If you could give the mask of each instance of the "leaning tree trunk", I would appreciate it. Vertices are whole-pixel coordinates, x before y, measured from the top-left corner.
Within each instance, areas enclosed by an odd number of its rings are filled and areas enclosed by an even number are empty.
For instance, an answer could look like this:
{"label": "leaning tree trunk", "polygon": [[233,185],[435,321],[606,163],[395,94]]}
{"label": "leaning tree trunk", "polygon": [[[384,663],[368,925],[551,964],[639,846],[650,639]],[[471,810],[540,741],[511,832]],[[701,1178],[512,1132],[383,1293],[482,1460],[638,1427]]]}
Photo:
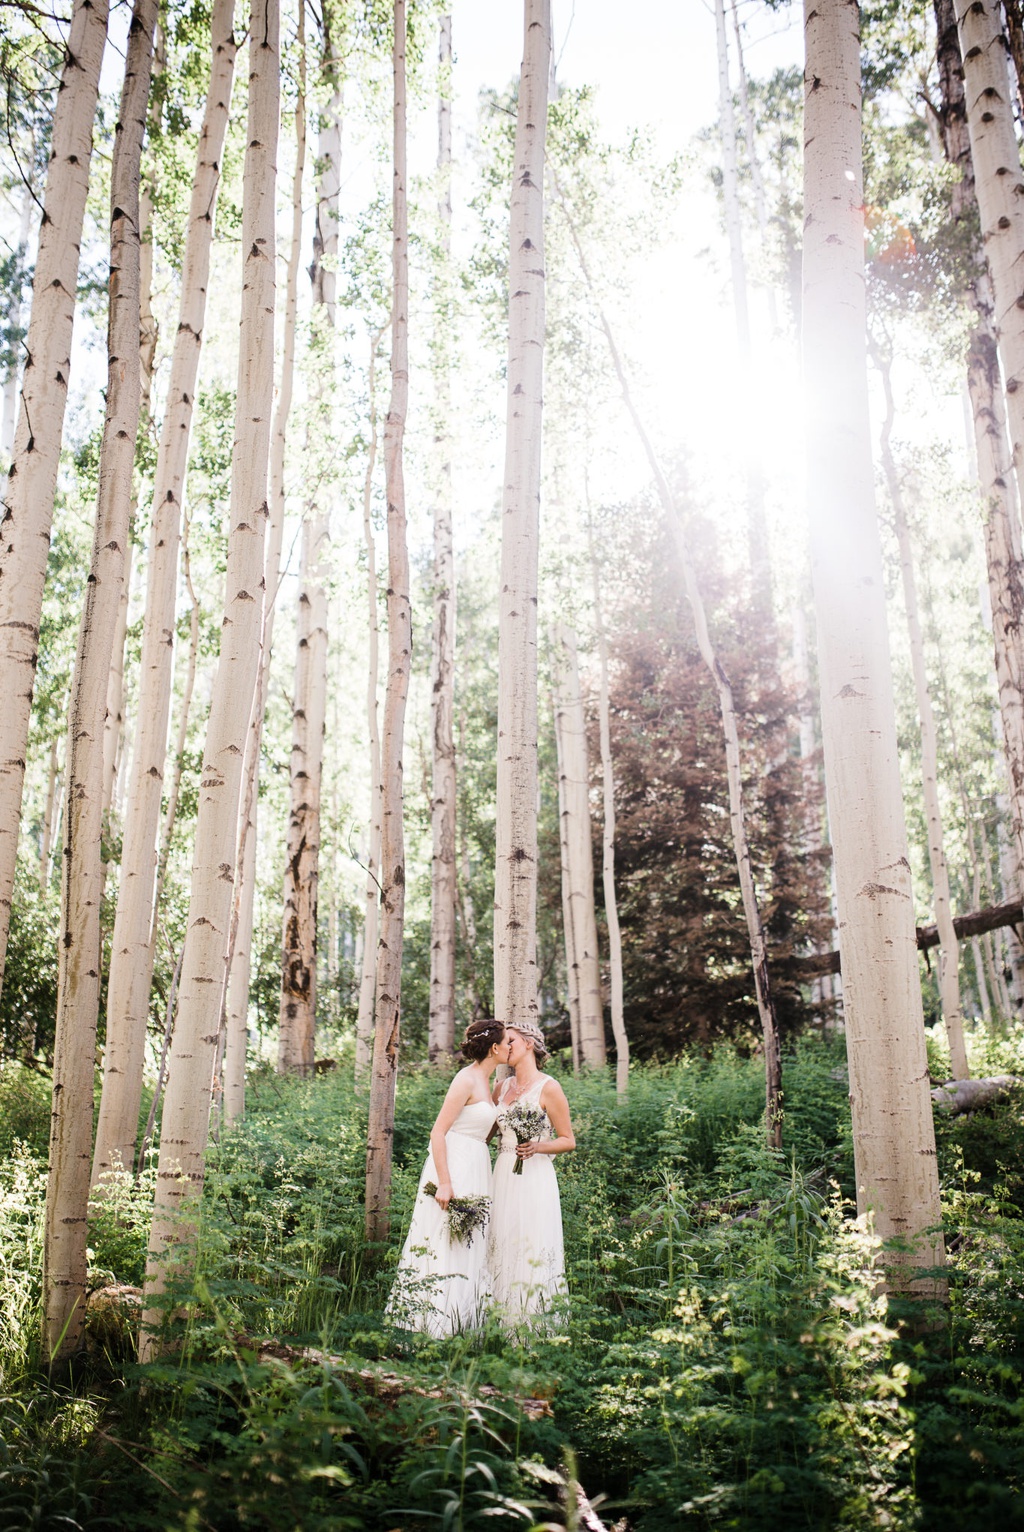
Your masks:
{"label": "leaning tree trunk", "polygon": [[455,662],[455,575],[452,536],[450,337],[452,332],[451,271],[451,15],[441,19],[439,55],[438,148],[438,212],[440,255],[435,297],[434,373],[437,464],[437,480],[433,522],[432,758],[432,794],[431,963],[429,1016],[429,1056],[433,1062],[452,1056],[455,1045],[456,916],[456,764],[453,729]]}
{"label": "leaning tree trunk", "polygon": [[[12,293],[8,299],[7,322],[10,331],[16,333],[20,327],[22,316],[22,292],[21,273],[26,268],[33,221],[37,206],[34,187],[26,181],[22,187],[18,234],[15,248],[16,274]],[[13,448],[19,376],[17,357],[11,359],[9,370],[4,377],[2,393],[2,414],[0,418],[0,453],[9,454]],[[36,142],[34,128],[29,132],[28,163],[34,163]]]}
{"label": "leaning tree trunk", "polygon": [[370,438],[363,490],[363,528],[367,565],[368,641],[366,706],[370,773],[370,805],[368,854],[362,953],[356,1027],[355,1074],[357,1085],[364,1081],[370,1070],[373,1047],[380,895],[379,873],[383,809],[378,698],[379,662],[379,629],[376,550],[372,519],[372,485],[378,441],[375,393],[375,364],[380,335],[376,333],[372,336],[368,380]]}
{"label": "leaning tree trunk", "polygon": [[232,30],[234,0],[215,0],[211,21],[211,71],[185,239],[178,321],[154,479],[135,742],[127,793],[120,876],[108,981],[103,1082],[93,1166],[94,1185],[118,1162],[129,1167],[134,1161],[143,1078],[145,1042],[153,968],[159,828],[167,762],[181,515],[195,392],[205,319],[215,209],[237,48]]}
{"label": "leaning tree trunk", "polygon": [[603,797],[602,875],[605,912],[608,933],[611,1023],[616,1052],[616,1091],[621,1099],[627,1094],[630,1054],[624,1015],[624,985],[621,936],[615,876],[615,841],[616,823],[614,767],[611,745],[609,667],[608,641],[604,622],[599,566],[589,514],[587,527],[588,547],[592,573],[595,628],[598,646],[600,687],[599,692],[599,728]]}
{"label": "leaning tree trunk", "polygon": [[805,199],[803,299],[809,500],[827,790],[835,863],[858,1209],[873,1214],[875,1231],[883,1240],[902,1239],[903,1247],[886,1253],[892,1286],[922,1294],[941,1289],[933,1280],[916,1281],[914,1269],[942,1264],[941,1216],[906,832],[901,792],[880,544],[875,513],[866,367],[859,41],[856,11],[846,0],[806,0]]}
{"label": "leaning tree trunk", "polygon": [[69,710],[58,977],[49,1163],[43,1260],[44,1339],[51,1358],[76,1350],[85,1319],[88,1205],[92,1141],[94,1055],[100,996],[104,729],[108,685],[130,530],[133,468],[141,401],[139,343],[140,288],[139,180],[158,0],[136,0],[131,21],[111,176],[111,229],[108,329],[108,387],[99,462],[99,486],[92,557],[80,627]]}
{"label": "leaning tree trunk", "polygon": [[523,57],[519,89],[510,216],[508,391],[499,593],[497,778],[494,937],[494,1014],[508,1025],[537,1018],[536,902],[537,898],[537,614],[545,300],[543,184],[551,41],[550,0],[525,0]]}
{"label": "leaning tree trunk", "polygon": [[374,1041],[371,1071],[365,1189],[367,1239],[376,1242],[388,1237],[395,1093],[400,1030],[401,974],[406,880],[403,815],[403,739],[412,650],[411,610],[403,464],[403,443],[408,400],[408,226],[406,192],[406,0],[395,0],[393,56],[394,122],[392,231],[393,287],[391,369],[392,387],[384,434],[388,543],[388,677],[385,699],[381,760],[382,808],[380,933],[377,956]]}
{"label": "leaning tree trunk", "polygon": [[913,550],[904,499],[890,440],[896,411],[891,384],[891,357],[878,360],[887,407],[881,435],[881,457],[893,512],[900,557],[902,581],[921,736],[922,780],[936,926],[939,934],[939,986],[941,1006],[948,1037],[953,1074],[958,1080],[970,1077],[964,1038],[963,1016],[958,971],[959,947],[954,929],[941,809],[938,791],[938,750],[936,726],[925,666],[924,643],[917,593]]}
{"label": "leaning tree trunk", "polygon": [[51,147],[33,283],[33,297],[17,426],[0,531],[0,764],[0,985],[2,989],[16,866],[21,807],[42,602],[70,368],[71,343],[85,203],[88,191],[93,130],[109,0],[75,0],[63,69],[53,113]]}
{"label": "leaning tree trunk", "polygon": [[572,947],[578,978],[580,1058],[586,1068],[602,1067],[606,1062],[606,1054],[595,901],[586,728],[575,636],[565,624],[557,624],[552,633],[556,703],[560,716],[561,758],[560,773],[564,782],[565,843],[567,852],[570,918],[573,936]]}
{"label": "leaning tree trunk", "polygon": [[235,439],[233,450],[224,624],[207,728],[196,830],[191,892],[178,1004],[163,1113],[156,1192],[146,1277],[143,1356],[154,1353],[168,1260],[177,1246],[188,1260],[195,1239],[188,1219],[203,1182],[214,1058],[219,1031],[237,846],[237,827],[245,748],[257,682],[263,619],[265,529],[268,518],[268,467],[274,359],[276,156],[280,97],[279,16],[277,0],[256,0],[250,21],[248,122],[243,187],[241,320]]}
{"label": "leaning tree trunk", "polygon": [[780,1148],[782,1128],[782,1069],[778,1023],[769,975],[765,933],[755,885],[746,827],[738,722],[730,681],[716,654],[683,523],[670,486],[632,396],[629,382],[610,323],[597,295],[578,234],[564,197],[560,198],[585,283],[595,305],[625,405],[649,463],[662,505],[677,547],[687,599],[693,613],[698,649],[716,687],[724,736],[731,834],[746,925],[765,1057],[766,1104],[766,1128],[769,1144]]}

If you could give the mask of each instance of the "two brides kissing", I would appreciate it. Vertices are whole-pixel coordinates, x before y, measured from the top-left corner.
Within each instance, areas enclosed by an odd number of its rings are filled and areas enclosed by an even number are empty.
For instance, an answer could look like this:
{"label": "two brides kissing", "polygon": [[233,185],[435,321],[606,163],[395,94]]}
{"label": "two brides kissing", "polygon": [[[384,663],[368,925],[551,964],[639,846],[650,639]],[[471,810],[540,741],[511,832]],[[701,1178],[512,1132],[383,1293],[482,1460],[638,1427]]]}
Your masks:
{"label": "two brides kissing", "polygon": [[[507,1027],[498,1020],[479,1020],[466,1028],[461,1053],[469,1062],[454,1076],[434,1125],[388,1312],[397,1323],[441,1337],[478,1326],[493,1307],[511,1325],[547,1311],[564,1291],[564,1258],[560,1202],[553,1157],[576,1148],[567,1101],[559,1082],[541,1071],[547,1052],[540,1027],[528,1021]],[[514,1072],[492,1088],[491,1079],[498,1065],[509,1065]],[[493,1169],[488,1143],[497,1134],[498,1150]]]}

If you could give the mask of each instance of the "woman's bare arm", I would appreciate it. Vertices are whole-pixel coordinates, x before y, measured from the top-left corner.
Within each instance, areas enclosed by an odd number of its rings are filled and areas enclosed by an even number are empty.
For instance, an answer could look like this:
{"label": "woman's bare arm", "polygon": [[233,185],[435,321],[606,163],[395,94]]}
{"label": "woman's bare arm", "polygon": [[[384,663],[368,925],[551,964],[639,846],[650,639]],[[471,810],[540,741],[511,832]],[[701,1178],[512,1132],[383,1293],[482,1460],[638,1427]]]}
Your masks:
{"label": "woman's bare arm", "polygon": [[572,1129],[568,1101],[562,1088],[557,1081],[549,1080],[543,1087],[540,1098],[540,1104],[547,1114],[555,1134],[551,1139],[531,1141],[517,1146],[517,1155],[521,1158],[528,1158],[537,1153],[555,1155],[570,1152],[576,1148],[576,1141]]}
{"label": "woman's bare arm", "polygon": [[446,1209],[454,1194],[449,1175],[445,1136],[461,1110],[471,1098],[473,1087],[472,1079],[467,1078],[469,1069],[463,1069],[455,1077],[450,1085],[443,1104],[430,1133],[430,1147],[438,1177],[438,1188],[434,1198],[442,1209]]}

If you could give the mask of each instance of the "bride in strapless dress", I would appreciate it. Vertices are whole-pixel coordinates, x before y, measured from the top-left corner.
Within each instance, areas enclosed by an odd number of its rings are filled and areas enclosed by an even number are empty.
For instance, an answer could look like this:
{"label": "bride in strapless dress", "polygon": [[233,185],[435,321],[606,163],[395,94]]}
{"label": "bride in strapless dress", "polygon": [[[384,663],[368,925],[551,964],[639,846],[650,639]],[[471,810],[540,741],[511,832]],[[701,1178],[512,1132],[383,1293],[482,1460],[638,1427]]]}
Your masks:
{"label": "bride in strapless dress", "polygon": [[[470,1025],[463,1038],[462,1055],[472,1061],[454,1077],[430,1135],[430,1148],[419,1182],[409,1230],[400,1258],[397,1277],[385,1312],[393,1323],[441,1338],[479,1325],[489,1297],[486,1229],[477,1230],[469,1242],[454,1240],[449,1233],[447,1209],[452,1198],[491,1197],[491,1161],[487,1143],[498,1113],[490,1094],[490,1077],[497,1065],[508,1063],[508,1043],[503,1022],[483,1019]],[[433,1197],[425,1195],[424,1188],[431,1181],[438,1189]]]}

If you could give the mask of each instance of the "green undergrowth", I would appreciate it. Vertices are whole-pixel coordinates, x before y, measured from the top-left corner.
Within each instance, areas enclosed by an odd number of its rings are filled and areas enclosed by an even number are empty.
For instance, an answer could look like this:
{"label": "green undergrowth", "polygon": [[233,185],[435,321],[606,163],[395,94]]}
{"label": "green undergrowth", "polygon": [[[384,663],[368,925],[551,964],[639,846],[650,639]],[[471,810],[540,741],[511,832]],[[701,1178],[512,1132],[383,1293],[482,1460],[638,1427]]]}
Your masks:
{"label": "green undergrowth", "polygon": [[[267,1532],[571,1526],[557,1481],[575,1471],[609,1526],[621,1517],[637,1532],[676,1528],[972,1528],[986,1518],[1023,1525],[1024,1125],[1019,1099],[968,1119],[940,1119],[938,1137],[949,1262],[949,1304],[899,1315],[875,1291],[870,1235],[851,1217],[852,1161],[844,1051],[834,1039],[807,1038],[789,1053],[783,1151],[763,1147],[763,1077],[757,1062],[726,1050],[635,1071],[625,1103],[605,1076],[566,1080],[580,1148],[559,1162],[570,1294],[561,1323],[544,1330],[489,1328],[442,1343],[391,1327],[383,1315],[429,1129],[447,1081],[432,1070],[405,1070],[397,1099],[393,1236],[384,1248],[368,1248],[361,1232],[366,1106],[353,1090],[348,1066],[306,1085],[258,1074],[250,1084],[246,1122],[211,1147],[196,1274],[189,1288],[170,1293],[175,1347],[159,1365],[139,1369],[116,1310],[90,1326],[89,1350],[61,1377],[48,1376],[37,1348],[43,1169],[31,1146],[13,1145],[0,1188],[0,1257],[6,1302],[0,1324],[0,1528],[261,1529]],[[141,1281],[152,1170],[136,1185],[126,1176],[89,1231],[94,1285]],[[1024,1073],[1012,1037],[977,1063]]]}

